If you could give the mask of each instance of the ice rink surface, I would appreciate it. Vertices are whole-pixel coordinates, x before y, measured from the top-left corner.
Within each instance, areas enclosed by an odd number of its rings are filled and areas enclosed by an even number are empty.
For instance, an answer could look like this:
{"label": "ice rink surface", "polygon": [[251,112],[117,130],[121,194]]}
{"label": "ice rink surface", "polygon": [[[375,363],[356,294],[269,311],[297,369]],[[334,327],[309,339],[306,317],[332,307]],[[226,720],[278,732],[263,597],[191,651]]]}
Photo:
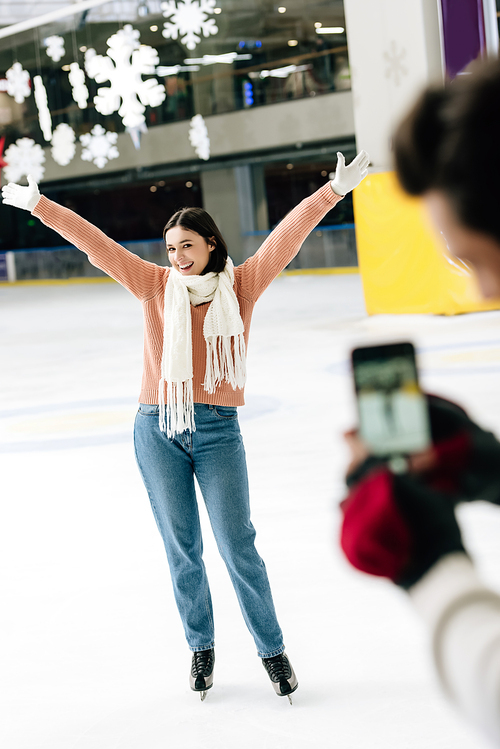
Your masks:
{"label": "ice rink surface", "polygon": [[[440,693],[430,660],[428,636],[403,592],[387,582],[359,574],[345,563],[337,544],[346,452],[340,434],[356,419],[348,365],[349,349],[357,343],[410,339],[417,344],[424,388],[460,401],[479,422],[500,432],[500,312],[446,318],[427,316],[365,316],[359,276],[280,277],[256,305],[249,348],[247,405],[239,410],[249,467],[253,513],[258,548],[266,563],[287,649],[300,683],[292,705],[275,695],[242,619],[229,579],[203,514],[205,552],[216,616],[216,681],[204,704],[187,686],[190,658],[173,598],[165,554],[134,459],[132,436],[142,365],[142,318],[140,304],[117,284],[0,287],[1,327],[0,459],[1,463],[0,584],[0,746],[7,749],[317,749],[324,746],[345,749],[478,749],[488,746],[473,728],[464,723]],[[465,540],[485,580],[500,589],[500,509],[479,502],[459,510]]]}

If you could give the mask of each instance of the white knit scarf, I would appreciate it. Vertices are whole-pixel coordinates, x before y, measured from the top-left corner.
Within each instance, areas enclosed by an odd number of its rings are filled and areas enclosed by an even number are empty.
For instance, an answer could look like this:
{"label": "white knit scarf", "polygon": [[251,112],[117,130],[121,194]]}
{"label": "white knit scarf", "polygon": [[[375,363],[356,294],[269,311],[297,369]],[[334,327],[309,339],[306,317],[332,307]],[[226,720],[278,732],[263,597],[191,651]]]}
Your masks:
{"label": "white knit scarf", "polygon": [[[243,324],[236,295],[233,289],[234,279],[234,269],[232,261],[228,257],[224,271],[218,274],[211,272],[204,275],[184,276],[172,266],[166,286],[164,301],[164,324],[163,347],[159,388],[159,417],[160,429],[171,437],[186,430],[195,431],[193,393],[192,336],[190,303],[194,306],[211,302],[205,317],[203,331],[207,352],[204,388],[209,394],[215,392],[216,386],[224,380],[231,384],[234,389],[243,387],[246,379],[246,356]],[[167,383],[167,404],[164,396],[165,382]]]}

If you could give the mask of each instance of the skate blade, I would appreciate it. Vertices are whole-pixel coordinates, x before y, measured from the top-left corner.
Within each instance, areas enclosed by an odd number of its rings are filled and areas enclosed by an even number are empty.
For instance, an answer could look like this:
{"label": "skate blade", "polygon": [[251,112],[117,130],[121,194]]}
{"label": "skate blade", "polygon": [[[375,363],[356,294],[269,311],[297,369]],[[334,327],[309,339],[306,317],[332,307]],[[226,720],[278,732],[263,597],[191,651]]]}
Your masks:
{"label": "skate blade", "polygon": [[204,701],[207,695],[207,690],[206,692],[205,690],[200,692],[200,698],[202,702]]}
{"label": "skate blade", "polygon": [[298,682],[296,682],[294,686],[291,690],[291,691],[285,694],[281,694],[277,691],[278,696],[285,697],[285,695],[288,699],[290,705],[293,705],[292,696],[293,693],[297,690],[298,686]]}

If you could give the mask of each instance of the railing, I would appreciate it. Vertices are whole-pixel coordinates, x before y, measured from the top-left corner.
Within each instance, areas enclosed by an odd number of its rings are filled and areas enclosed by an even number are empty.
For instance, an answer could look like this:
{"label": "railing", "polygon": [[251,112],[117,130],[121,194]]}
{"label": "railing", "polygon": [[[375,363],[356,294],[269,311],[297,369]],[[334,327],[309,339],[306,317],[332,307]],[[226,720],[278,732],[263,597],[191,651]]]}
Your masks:
{"label": "railing", "polygon": [[[301,269],[335,267],[354,267],[358,265],[354,224],[347,224],[319,226],[309,234],[300,251],[287,268],[291,269]],[[271,231],[246,232],[243,237],[245,258],[249,257],[254,254]]]}
{"label": "railing", "polygon": [[[104,277],[104,273],[91,264],[85,254],[73,247],[43,247],[9,251],[0,253],[0,281],[15,281]],[[289,269],[301,269],[357,266],[357,257],[354,224],[343,224],[339,225],[318,226],[306,239],[300,252],[289,265]],[[123,246],[148,261],[161,265],[166,265],[165,245],[162,239],[141,241],[123,242]],[[270,231],[246,232],[242,237],[244,257],[249,257],[257,251]]]}

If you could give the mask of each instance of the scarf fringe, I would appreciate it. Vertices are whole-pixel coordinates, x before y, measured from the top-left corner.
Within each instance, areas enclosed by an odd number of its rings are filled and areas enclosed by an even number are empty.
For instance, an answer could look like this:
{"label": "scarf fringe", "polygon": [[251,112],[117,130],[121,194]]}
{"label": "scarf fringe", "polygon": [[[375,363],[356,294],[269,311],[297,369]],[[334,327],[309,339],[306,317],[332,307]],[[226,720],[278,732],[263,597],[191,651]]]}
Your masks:
{"label": "scarf fringe", "polygon": [[184,277],[172,267],[165,289],[163,344],[161,363],[161,378],[159,384],[159,425],[162,432],[166,432],[170,438],[187,430],[195,432],[193,393],[192,337],[190,304],[196,305],[210,302],[204,321],[203,331],[207,352],[204,386],[205,391],[212,394],[223,381],[228,382],[234,390],[244,388],[246,375],[246,347],[243,333],[244,329],[237,298],[234,289],[234,265],[229,257],[223,273],[209,273],[203,276]]}
{"label": "scarf fringe", "polygon": [[167,401],[165,405],[165,380],[161,377],[159,385],[159,424],[161,432],[166,432],[168,437],[171,438],[187,430],[192,432],[196,431],[194,416],[193,390],[192,379],[182,382],[167,382]]}
{"label": "scarf fringe", "polygon": [[206,343],[207,352],[204,388],[208,393],[213,393],[218,385],[224,381],[228,382],[235,389],[244,387],[246,379],[246,347],[243,333],[233,336],[211,336],[207,338]]}

